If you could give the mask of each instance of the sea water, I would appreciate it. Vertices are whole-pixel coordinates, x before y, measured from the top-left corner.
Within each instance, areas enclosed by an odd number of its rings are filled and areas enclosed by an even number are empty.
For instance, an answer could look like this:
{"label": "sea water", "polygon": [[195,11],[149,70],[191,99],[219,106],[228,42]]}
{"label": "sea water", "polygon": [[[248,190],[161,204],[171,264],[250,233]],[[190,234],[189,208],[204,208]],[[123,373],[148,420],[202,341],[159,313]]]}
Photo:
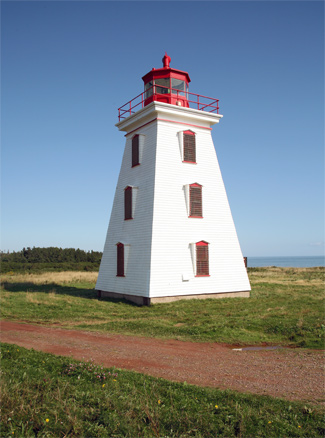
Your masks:
{"label": "sea water", "polygon": [[325,256],[306,256],[278,257],[247,257],[247,267],[263,267],[267,266],[288,267],[308,267],[325,266]]}

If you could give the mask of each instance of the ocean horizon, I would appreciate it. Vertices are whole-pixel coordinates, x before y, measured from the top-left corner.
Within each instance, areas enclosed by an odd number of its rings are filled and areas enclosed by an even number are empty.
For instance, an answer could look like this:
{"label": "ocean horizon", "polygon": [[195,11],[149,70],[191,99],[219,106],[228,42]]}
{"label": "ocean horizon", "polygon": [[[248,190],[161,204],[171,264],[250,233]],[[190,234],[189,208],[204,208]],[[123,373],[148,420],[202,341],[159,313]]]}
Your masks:
{"label": "ocean horizon", "polygon": [[272,256],[268,257],[247,257],[247,267],[264,267],[268,266],[285,267],[310,267],[325,266],[325,256],[277,256]]}

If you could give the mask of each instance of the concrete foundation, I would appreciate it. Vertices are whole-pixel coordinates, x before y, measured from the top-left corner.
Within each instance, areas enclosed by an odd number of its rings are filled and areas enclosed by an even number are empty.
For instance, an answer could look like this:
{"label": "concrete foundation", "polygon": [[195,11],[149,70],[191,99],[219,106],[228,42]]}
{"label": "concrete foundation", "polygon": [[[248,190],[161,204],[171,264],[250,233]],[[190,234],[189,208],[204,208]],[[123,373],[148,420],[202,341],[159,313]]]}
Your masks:
{"label": "concrete foundation", "polygon": [[250,291],[241,291],[221,293],[209,294],[186,295],[159,297],[145,297],[126,294],[123,294],[98,290],[98,299],[106,297],[110,298],[119,299],[124,299],[132,302],[138,305],[148,305],[162,303],[166,303],[180,300],[197,299],[208,299],[231,298],[250,298]]}

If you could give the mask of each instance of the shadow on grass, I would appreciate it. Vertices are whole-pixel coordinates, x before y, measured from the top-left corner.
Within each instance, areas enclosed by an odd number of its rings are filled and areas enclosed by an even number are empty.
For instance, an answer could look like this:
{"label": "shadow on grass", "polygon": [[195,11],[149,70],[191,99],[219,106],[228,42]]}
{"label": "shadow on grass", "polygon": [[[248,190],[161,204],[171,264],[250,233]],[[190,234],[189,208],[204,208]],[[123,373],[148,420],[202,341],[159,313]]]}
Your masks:
{"label": "shadow on grass", "polygon": [[[2,288],[6,291],[15,293],[18,292],[38,292],[50,294],[65,295],[89,299],[93,299],[98,300],[97,290],[93,289],[81,288],[59,285],[55,283],[36,284],[29,282],[14,283],[10,282],[2,282]],[[132,302],[122,299],[117,299],[106,297],[104,297],[99,299],[101,301],[115,303],[121,303],[129,305],[135,307],[142,307]]]}

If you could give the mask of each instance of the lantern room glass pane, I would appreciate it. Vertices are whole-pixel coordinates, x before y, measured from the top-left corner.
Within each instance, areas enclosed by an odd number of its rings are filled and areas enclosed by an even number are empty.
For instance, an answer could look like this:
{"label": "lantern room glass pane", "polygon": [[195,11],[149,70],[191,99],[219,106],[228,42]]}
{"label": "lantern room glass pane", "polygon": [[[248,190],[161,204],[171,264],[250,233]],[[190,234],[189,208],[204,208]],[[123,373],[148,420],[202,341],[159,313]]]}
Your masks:
{"label": "lantern room glass pane", "polygon": [[184,95],[184,91],[186,90],[185,81],[180,80],[178,79],[172,78],[172,92],[173,94]]}
{"label": "lantern room glass pane", "polygon": [[[159,78],[161,79],[156,79],[155,82],[156,87],[155,88],[155,94],[169,94],[170,92],[170,79],[168,78]],[[160,86],[157,86],[158,85]]]}
{"label": "lantern room glass pane", "polygon": [[145,99],[146,99],[152,95],[153,93],[153,81],[150,81],[145,84]]}

